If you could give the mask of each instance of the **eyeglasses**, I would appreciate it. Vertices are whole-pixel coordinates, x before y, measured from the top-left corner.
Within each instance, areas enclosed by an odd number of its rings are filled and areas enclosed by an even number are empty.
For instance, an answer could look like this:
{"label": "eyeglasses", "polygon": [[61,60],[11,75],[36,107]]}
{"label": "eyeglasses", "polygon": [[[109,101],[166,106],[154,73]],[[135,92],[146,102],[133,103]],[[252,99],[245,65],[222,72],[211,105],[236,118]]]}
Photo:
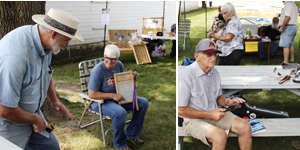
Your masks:
{"label": "eyeglasses", "polygon": [[118,59],[117,58],[113,58],[105,57],[103,58],[108,59],[112,62],[114,62]]}
{"label": "eyeglasses", "polygon": [[212,57],[213,56],[218,57],[219,55],[220,54],[216,52],[207,54],[202,52],[199,53],[206,55],[208,57]]}

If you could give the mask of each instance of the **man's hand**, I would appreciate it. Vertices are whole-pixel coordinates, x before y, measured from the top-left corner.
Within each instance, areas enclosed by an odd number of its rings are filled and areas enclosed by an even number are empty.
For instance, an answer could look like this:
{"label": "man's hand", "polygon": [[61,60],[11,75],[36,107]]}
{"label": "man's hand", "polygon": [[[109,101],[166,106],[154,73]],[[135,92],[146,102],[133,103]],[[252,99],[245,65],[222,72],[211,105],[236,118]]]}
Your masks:
{"label": "man's hand", "polygon": [[278,31],[281,33],[283,32],[283,28],[281,26]]}
{"label": "man's hand", "polygon": [[211,120],[212,119],[216,121],[218,121],[225,116],[225,109],[220,108],[216,108],[218,109],[215,109],[211,111],[210,112],[212,116]]}
{"label": "man's hand", "polygon": [[228,106],[234,106],[239,104],[242,103],[246,102],[244,99],[240,98],[233,98],[235,99],[227,100],[226,103]]}
{"label": "man's hand", "polygon": [[33,129],[35,133],[40,132],[46,129],[46,123],[45,122],[39,115],[35,114],[35,118],[36,118],[34,122],[33,123]]}
{"label": "man's hand", "polygon": [[54,101],[56,102],[51,102],[51,106],[53,110],[54,109],[56,111],[60,111],[60,110],[64,112],[68,117],[69,118],[72,120],[74,119],[74,117],[66,107],[59,101]]}
{"label": "man's hand", "polygon": [[123,96],[119,94],[114,94],[113,97],[114,100],[118,102],[123,101],[125,100]]}

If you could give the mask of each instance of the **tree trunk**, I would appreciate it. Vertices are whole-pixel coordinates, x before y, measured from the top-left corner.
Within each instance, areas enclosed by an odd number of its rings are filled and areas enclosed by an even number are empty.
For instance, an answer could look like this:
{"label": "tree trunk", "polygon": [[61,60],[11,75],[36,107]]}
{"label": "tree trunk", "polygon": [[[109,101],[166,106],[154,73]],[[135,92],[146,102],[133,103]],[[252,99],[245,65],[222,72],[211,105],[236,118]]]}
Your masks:
{"label": "tree trunk", "polygon": [[35,22],[31,19],[32,15],[37,14],[45,14],[45,1],[0,1],[0,40],[6,34],[12,30],[18,27],[25,25],[35,24]]}
{"label": "tree trunk", "polygon": [[202,1],[202,8],[206,8],[206,1]]}

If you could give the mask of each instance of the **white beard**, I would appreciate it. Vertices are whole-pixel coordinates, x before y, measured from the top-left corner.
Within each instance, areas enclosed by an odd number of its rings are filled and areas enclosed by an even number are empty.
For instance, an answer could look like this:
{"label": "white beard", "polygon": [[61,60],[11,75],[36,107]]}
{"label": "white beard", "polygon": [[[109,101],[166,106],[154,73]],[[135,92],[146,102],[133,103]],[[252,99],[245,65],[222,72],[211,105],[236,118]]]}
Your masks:
{"label": "white beard", "polygon": [[276,24],[276,25],[272,23],[271,27],[273,28],[271,29],[275,29],[278,30],[279,28],[279,24]]}
{"label": "white beard", "polygon": [[59,36],[56,40],[51,43],[52,51],[54,55],[57,55],[60,51],[61,46],[59,46],[59,41],[60,43],[61,36]]}

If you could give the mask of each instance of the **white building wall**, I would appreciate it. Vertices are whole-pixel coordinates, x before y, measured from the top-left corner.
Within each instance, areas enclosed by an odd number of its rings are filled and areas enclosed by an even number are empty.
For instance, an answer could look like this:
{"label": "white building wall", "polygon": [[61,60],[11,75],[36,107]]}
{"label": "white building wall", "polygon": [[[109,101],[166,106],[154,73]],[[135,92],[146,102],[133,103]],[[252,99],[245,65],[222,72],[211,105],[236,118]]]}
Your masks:
{"label": "white building wall", "polygon": [[[189,11],[198,9],[198,5],[198,1],[181,1],[181,13],[184,13],[184,4],[185,6],[185,12],[189,12]],[[200,5],[201,3],[201,1],[199,1]]]}
{"label": "white building wall", "polygon": [[[85,41],[84,43],[91,43],[100,42],[104,40],[104,27],[101,23],[102,8],[106,8],[106,2],[104,1],[47,1],[46,4],[46,12],[52,7],[59,8],[67,11],[77,17],[80,21],[78,29],[78,32],[81,33]],[[108,7],[110,10],[110,23],[107,27],[107,29],[138,29],[138,34],[142,34],[142,17],[163,17],[163,1],[132,1],[128,2],[124,1],[108,1]],[[177,14],[176,13],[176,1],[165,1],[165,21],[164,25],[166,29],[170,29],[172,24],[176,23]],[[70,45],[82,44],[74,40],[70,41]],[[106,40],[108,40],[108,34],[106,31]]]}

